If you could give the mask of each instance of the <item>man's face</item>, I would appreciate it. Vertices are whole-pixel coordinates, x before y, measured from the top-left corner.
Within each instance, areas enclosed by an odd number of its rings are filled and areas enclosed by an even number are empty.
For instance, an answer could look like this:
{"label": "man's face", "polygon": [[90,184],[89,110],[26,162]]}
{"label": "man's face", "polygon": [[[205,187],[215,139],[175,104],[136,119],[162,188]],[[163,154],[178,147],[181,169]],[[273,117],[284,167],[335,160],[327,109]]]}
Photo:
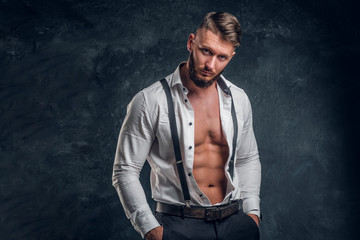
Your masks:
{"label": "man's face", "polygon": [[206,88],[212,85],[212,83],[218,79],[220,75],[224,70],[226,66],[231,59],[235,55],[234,48],[231,43],[227,42],[221,38],[219,34],[216,34],[209,30],[203,29],[199,29],[196,35],[192,34],[189,37],[188,44],[188,48],[190,52],[189,61],[189,71],[190,79],[194,82],[197,87]]}

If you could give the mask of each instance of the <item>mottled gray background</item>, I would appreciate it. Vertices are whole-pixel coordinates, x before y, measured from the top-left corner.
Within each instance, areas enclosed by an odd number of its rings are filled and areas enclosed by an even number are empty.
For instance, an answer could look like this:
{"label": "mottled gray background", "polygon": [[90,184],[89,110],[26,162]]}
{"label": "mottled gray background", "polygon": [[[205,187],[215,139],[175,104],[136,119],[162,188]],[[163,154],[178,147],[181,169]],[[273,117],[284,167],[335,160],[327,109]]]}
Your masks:
{"label": "mottled gray background", "polygon": [[[0,240],[63,239],[85,240],[100,239],[141,239],[125,216],[115,190],[111,185],[112,166],[118,135],[128,103],[136,92],[171,73],[179,62],[187,58],[186,42],[188,36],[197,26],[207,11],[228,11],[237,16],[243,27],[242,45],[224,75],[247,92],[253,105],[255,129],[263,166],[262,197],[263,222],[261,228],[262,239],[300,240],[309,239],[357,239],[359,193],[357,189],[359,136],[359,64],[360,48],[359,15],[355,4],[346,0],[310,1],[306,0],[238,1],[185,1],[166,0],[156,1],[82,0],[78,1],[0,0],[0,109],[1,113],[0,130]],[[145,165],[141,178],[149,195],[149,166]]]}

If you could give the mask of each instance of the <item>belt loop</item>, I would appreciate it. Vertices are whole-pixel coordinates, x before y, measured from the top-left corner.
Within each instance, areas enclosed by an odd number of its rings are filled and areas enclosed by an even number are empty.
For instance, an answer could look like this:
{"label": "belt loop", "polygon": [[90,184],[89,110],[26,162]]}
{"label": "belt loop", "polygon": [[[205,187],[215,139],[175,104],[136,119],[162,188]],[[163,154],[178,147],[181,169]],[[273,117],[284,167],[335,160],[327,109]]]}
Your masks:
{"label": "belt loop", "polygon": [[185,215],[184,217],[184,212],[185,206],[181,206],[181,218],[184,219]]}

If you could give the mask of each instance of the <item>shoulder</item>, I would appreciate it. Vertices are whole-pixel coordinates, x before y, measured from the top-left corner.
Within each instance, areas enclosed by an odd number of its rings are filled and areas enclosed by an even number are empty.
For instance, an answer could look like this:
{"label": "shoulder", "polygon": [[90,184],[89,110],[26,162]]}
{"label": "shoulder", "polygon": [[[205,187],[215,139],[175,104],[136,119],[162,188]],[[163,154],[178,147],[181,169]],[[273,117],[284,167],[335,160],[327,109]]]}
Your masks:
{"label": "shoulder", "polygon": [[133,98],[128,106],[128,111],[142,112],[142,114],[148,115],[151,119],[155,120],[163,108],[164,103],[166,103],[166,98],[162,85],[160,81],[156,81],[156,82],[138,92]]}
{"label": "shoulder", "polygon": [[243,108],[248,108],[250,104],[250,100],[249,100],[248,96],[244,90],[228,80],[223,77],[224,80],[226,84],[229,88],[234,99],[234,101],[235,105],[239,105]]}
{"label": "shoulder", "polygon": [[159,80],[149,86],[140,91],[140,93],[142,96],[146,104],[149,108],[153,108],[157,106],[163,101],[163,97],[165,97],[164,90],[162,85]]}
{"label": "shoulder", "polygon": [[142,93],[147,96],[151,96],[155,94],[161,93],[163,90],[162,86],[159,80],[158,80],[154,82],[149,86],[141,90]]}

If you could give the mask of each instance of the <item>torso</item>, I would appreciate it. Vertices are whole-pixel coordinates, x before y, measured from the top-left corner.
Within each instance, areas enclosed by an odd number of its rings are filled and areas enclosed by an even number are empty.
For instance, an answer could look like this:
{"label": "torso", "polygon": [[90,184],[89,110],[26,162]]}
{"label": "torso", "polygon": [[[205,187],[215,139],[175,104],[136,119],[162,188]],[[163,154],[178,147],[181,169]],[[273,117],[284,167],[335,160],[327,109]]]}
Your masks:
{"label": "torso", "polygon": [[202,97],[194,95],[188,94],[188,97],[194,110],[195,118],[195,143],[194,156],[193,175],[200,189],[209,199],[212,204],[218,203],[222,202],[225,196],[227,184],[227,180],[225,174],[225,165],[229,155],[228,145],[222,130],[220,116],[218,93],[215,86],[214,90],[208,95]]}

